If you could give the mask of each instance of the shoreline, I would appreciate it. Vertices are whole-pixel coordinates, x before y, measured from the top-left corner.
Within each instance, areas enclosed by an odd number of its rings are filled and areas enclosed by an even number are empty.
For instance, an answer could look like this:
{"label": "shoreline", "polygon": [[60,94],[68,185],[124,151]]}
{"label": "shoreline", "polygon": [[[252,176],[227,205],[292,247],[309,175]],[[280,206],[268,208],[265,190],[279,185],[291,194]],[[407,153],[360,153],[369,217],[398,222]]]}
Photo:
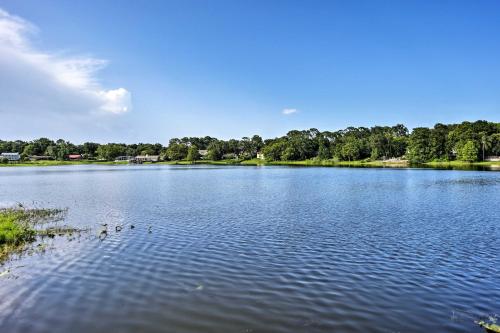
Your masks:
{"label": "shoreline", "polygon": [[[222,160],[218,161],[208,160],[197,160],[196,162],[184,161],[164,161],[153,163],[142,163],[145,165],[157,164],[162,165],[211,165],[244,166],[302,166],[325,167],[362,167],[385,168],[405,168],[456,169],[475,169],[500,170],[500,161],[467,162],[457,161],[440,162],[412,163],[406,160],[396,161],[363,161],[365,160],[349,161],[317,160],[289,161],[266,161],[258,159],[242,160]],[[84,160],[80,161],[43,161],[0,164],[0,168],[25,167],[66,166],[64,165],[130,165],[125,161],[103,161]]]}

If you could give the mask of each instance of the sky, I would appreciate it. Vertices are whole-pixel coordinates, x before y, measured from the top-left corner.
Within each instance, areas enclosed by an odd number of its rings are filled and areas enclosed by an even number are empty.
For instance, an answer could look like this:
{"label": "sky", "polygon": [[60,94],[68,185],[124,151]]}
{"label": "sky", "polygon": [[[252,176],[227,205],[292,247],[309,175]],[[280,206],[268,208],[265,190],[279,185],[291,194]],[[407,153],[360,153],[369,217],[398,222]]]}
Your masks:
{"label": "sky", "polygon": [[413,127],[478,120],[500,121],[500,1],[471,0],[429,1],[335,0],[323,1],[211,0],[149,1],[0,0],[0,139],[64,138],[73,142],[159,142],[165,144],[173,137],[208,135],[226,139],[258,134],[266,138],[280,136],[293,129],[337,130],[350,126],[394,125],[400,123]]}

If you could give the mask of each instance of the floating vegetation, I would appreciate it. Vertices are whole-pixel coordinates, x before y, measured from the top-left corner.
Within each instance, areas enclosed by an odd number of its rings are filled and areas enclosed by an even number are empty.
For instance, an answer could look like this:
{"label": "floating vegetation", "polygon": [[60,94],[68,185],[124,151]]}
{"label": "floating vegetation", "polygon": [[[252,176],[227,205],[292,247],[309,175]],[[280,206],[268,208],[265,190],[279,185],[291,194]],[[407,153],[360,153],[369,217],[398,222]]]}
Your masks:
{"label": "floating vegetation", "polygon": [[[64,219],[68,209],[50,209],[26,208],[20,204],[17,207],[0,209],[0,263],[7,259],[10,254],[15,253],[20,253],[27,249],[27,246],[33,242],[39,237],[43,238],[47,237],[52,239],[56,236],[71,236],[84,230],[74,228],[67,226],[54,226],[56,225],[47,226],[45,225],[55,223]],[[39,244],[38,248],[43,250],[44,246]]]}
{"label": "floating vegetation", "polygon": [[488,321],[483,320],[477,321],[476,322],[478,325],[484,328],[486,332],[491,333],[500,333],[500,325],[496,324],[497,320],[497,318],[495,317],[490,317]]}

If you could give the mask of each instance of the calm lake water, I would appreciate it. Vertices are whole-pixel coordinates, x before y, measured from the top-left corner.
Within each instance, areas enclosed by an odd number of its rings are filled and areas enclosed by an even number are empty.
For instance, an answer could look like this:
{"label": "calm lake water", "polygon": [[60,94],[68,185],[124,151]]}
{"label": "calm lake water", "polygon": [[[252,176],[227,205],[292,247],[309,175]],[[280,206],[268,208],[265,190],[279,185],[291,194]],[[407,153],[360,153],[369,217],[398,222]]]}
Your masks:
{"label": "calm lake water", "polygon": [[[47,252],[26,256],[2,265],[0,272],[11,267],[11,273],[0,278],[0,332],[176,332],[480,332],[472,321],[482,315],[500,314],[500,172],[386,169],[258,167],[150,166],[77,166],[0,169],[0,205],[21,202],[30,206],[68,208],[67,224],[94,229],[73,241],[56,237]],[[103,242],[95,236],[100,223],[108,223],[111,232]],[[118,234],[113,228],[123,223],[126,227]]]}

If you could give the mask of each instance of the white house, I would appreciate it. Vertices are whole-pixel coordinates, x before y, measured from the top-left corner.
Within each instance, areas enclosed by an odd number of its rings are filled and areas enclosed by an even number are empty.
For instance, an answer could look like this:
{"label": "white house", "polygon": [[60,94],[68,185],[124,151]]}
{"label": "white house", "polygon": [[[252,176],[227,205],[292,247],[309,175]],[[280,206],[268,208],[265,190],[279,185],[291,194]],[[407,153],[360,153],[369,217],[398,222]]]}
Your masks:
{"label": "white house", "polygon": [[257,157],[256,155],[257,159],[263,159],[261,160],[265,159],[265,157],[263,153],[261,152],[257,152]]}
{"label": "white house", "polygon": [[129,161],[129,162],[135,159],[133,156],[119,156],[115,158],[115,161]]}
{"label": "white house", "polygon": [[135,160],[137,163],[150,162],[154,163],[159,161],[159,155],[140,155],[135,157]]}
{"label": "white house", "polygon": [[205,157],[208,153],[208,150],[198,150],[198,152],[201,157]]}
{"label": "white house", "polygon": [[1,152],[0,157],[8,159],[10,161],[19,161],[20,159],[21,158],[19,153],[2,153]]}

